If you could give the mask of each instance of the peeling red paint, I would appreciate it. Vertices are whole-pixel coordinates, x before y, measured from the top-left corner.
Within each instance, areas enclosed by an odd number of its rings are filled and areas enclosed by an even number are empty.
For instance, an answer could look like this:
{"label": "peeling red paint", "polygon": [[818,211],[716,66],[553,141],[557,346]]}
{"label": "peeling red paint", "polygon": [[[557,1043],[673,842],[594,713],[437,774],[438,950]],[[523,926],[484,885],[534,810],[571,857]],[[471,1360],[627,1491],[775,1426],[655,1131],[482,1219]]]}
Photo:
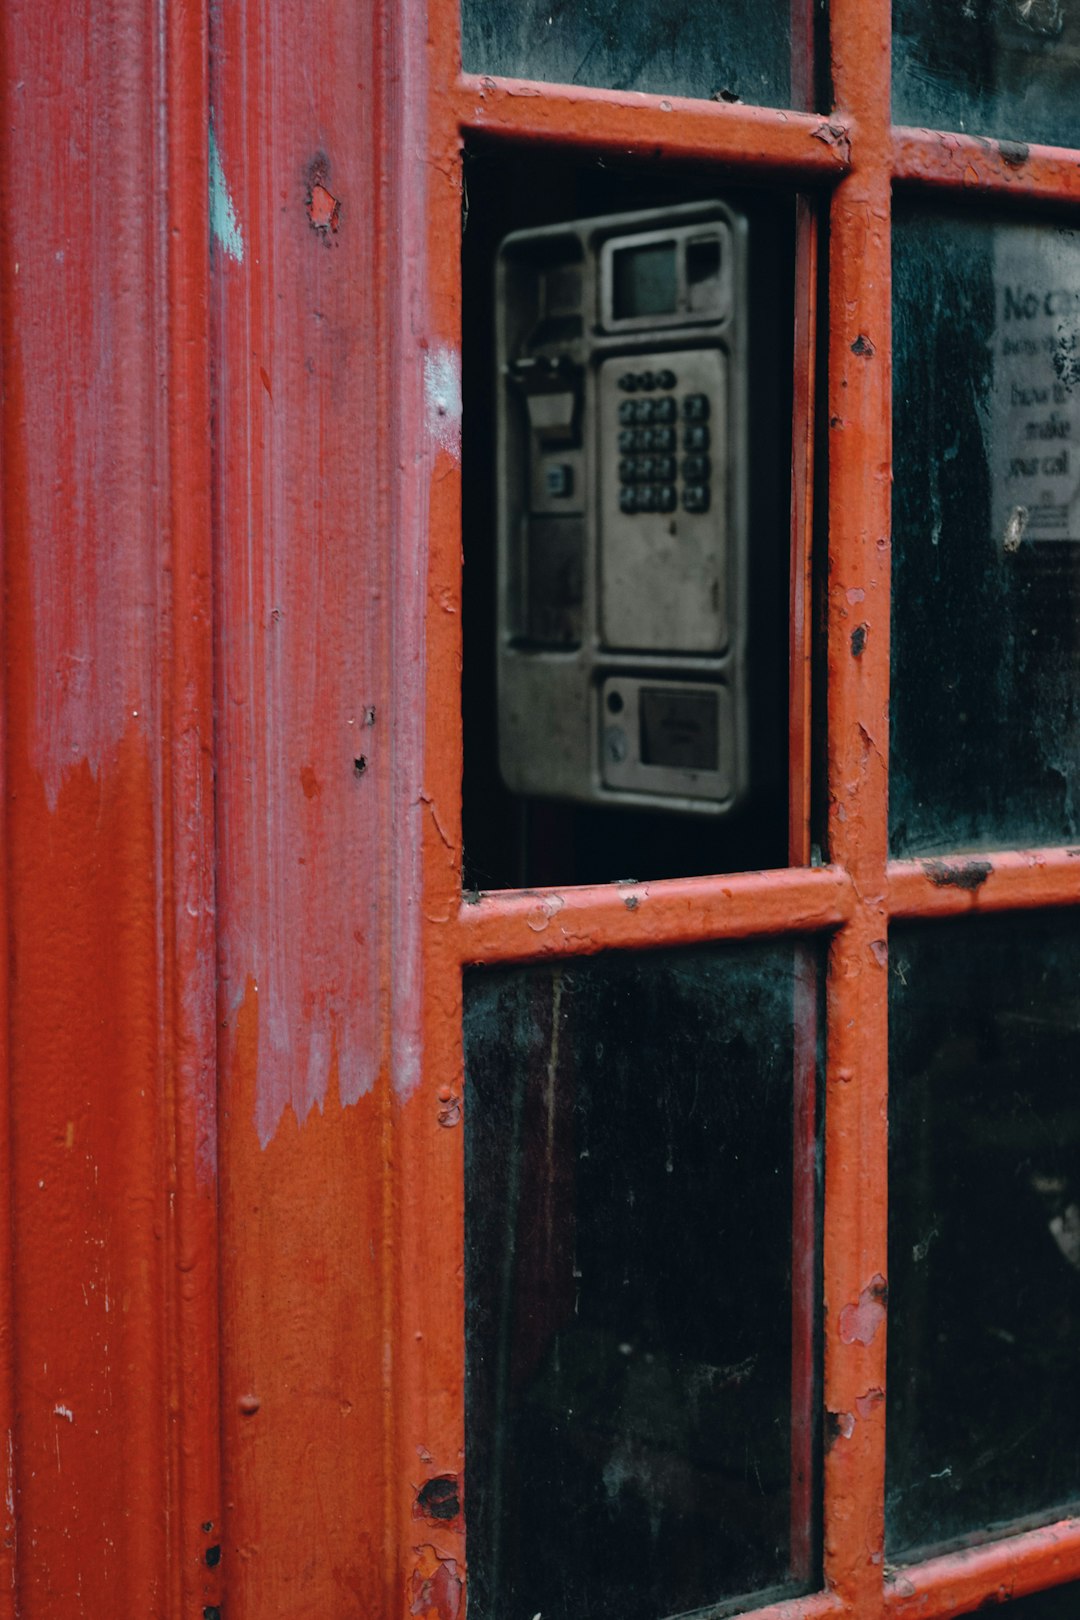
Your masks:
{"label": "peeling red paint", "polygon": [[411,1599],[409,1613],[421,1620],[457,1620],[462,1606],[463,1583],[457,1559],[439,1554],[434,1546],[427,1544],[414,1549],[417,1561],[411,1576]]}
{"label": "peeling red paint", "polygon": [[312,187],[310,199],[308,206],[309,217],[314,228],[334,232],[338,230],[340,207],[338,199],[331,194],[329,190],[317,181]]}
{"label": "peeling red paint", "polygon": [[848,1304],[843,1307],[839,1319],[839,1337],[844,1344],[858,1343],[867,1346],[872,1343],[886,1316],[887,1285],[883,1276],[878,1273],[862,1291],[857,1304]]}
{"label": "peeling red paint", "polygon": [[858,1416],[864,1420],[869,1419],[885,1399],[884,1390],[875,1387],[856,1397],[855,1405]]}

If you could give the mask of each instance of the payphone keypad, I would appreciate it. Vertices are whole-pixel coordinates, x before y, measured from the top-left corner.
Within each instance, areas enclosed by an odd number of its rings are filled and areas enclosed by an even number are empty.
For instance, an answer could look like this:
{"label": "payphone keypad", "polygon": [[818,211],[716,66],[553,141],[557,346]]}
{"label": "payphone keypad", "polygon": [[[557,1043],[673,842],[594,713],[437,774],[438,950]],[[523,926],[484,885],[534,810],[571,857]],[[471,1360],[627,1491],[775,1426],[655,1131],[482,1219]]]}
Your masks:
{"label": "payphone keypad", "polygon": [[600,578],[602,634],[607,647],[720,653],[727,640],[725,463],[714,447],[722,443],[726,424],[726,357],[720,348],[680,350],[666,355],[605,360],[599,371],[601,490]]}
{"label": "payphone keypad", "polygon": [[682,448],[692,453],[709,448],[710,395],[699,390],[675,393],[680,379],[673,369],[664,368],[657,370],[626,370],[618,376],[617,387],[628,396],[619,402],[616,446],[619,451],[619,511],[624,515],[674,512],[680,503],[685,512],[699,515],[709,511],[711,499],[709,456],[700,453],[684,455],[680,464],[672,453],[679,448],[678,423],[683,423]]}

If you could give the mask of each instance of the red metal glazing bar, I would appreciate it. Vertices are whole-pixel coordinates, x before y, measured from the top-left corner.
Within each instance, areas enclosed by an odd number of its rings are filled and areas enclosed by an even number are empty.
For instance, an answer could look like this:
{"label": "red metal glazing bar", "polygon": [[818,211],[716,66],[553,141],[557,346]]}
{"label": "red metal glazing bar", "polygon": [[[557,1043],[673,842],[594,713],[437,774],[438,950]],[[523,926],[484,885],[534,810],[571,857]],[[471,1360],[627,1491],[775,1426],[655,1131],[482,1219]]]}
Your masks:
{"label": "red metal glazing bar", "polygon": [[890,917],[918,917],[1080,904],[1080,848],[1067,848],[958,854],[889,863],[888,872],[888,902]]}
{"label": "red metal glazing bar", "polygon": [[177,1614],[214,1614],[222,1602],[221,1530],[217,1182],[217,1039],[215,959],[210,383],[209,373],[208,30],[205,7],[180,4],[163,8],[165,122],[161,165],[167,187],[168,385],[170,656],[162,660],[164,736],[162,786],[164,865],[164,985],[162,1044],[171,1112],[169,1273],[166,1290],[172,1329],[170,1364],[170,1441],[176,1510],[169,1516],[173,1558],[170,1585]]}
{"label": "red metal glazing bar", "polygon": [[[798,945],[794,1019],[792,1193],[790,1561],[793,1578],[809,1584],[814,1568],[818,1481],[815,1473],[818,1406],[815,1373],[818,1361],[818,1303],[820,1287],[817,1114],[820,956],[814,949]],[[811,659],[814,426],[816,374],[818,221],[813,204],[801,196],[796,203],[796,237],[793,388],[789,651],[789,862],[808,868],[811,856]],[[809,63],[812,20],[805,17],[804,62]],[[797,3],[793,7],[793,28],[796,38]]]}
{"label": "red metal glazing bar", "polygon": [[775,178],[798,177],[804,184],[833,183],[848,170],[849,132],[843,119],[724,103],[710,104],[679,97],[544,84],[538,82],[464,76],[453,91],[458,121],[463,129],[534,141],[658,158],[701,159],[719,167]]}
{"label": "red metal glazing bar", "polygon": [[810,864],[811,769],[812,571],[818,263],[818,229],[816,212],[805,198],[796,202],[796,236],[792,456],[789,678],[789,862],[796,867]]}
{"label": "red metal glazing bar", "polygon": [[812,1579],[814,1559],[814,1523],[817,1483],[814,1471],[817,1416],[815,1385],[819,1283],[818,1244],[818,1153],[817,1126],[819,958],[814,948],[800,941],[795,950],[793,1089],[792,1220],[792,1318],[790,1553],[792,1576],[805,1584]]}
{"label": "red metal glazing bar", "polygon": [[915,128],[897,127],[892,131],[892,164],[895,180],[933,188],[989,194],[1006,199],[1071,202],[1080,201],[1080,160],[1074,152],[1045,146]]}
{"label": "red metal glazing bar", "polygon": [[891,340],[889,0],[835,0],[830,12],[833,81],[838,108],[853,118],[852,172],[835,190],[830,213],[829,338],[828,819],[829,856],[850,872],[858,898],[851,922],[834,937],[830,958],[826,1038],[824,1292],[825,1465],[824,1470],[824,1570],[827,1583],[862,1620],[880,1612],[884,1553],[884,1410],[887,1271],[887,1000],[885,886],[888,734]]}
{"label": "red metal glazing bar", "polygon": [[885,1586],[886,1616],[900,1620],[943,1620],[947,1616],[989,1609],[1052,1585],[1080,1579],[1080,1519],[1072,1518],[1019,1535],[940,1556],[921,1564],[892,1571]]}
{"label": "red metal glazing bar", "polygon": [[[14,1423],[15,1419],[15,1334],[13,1273],[11,1064],[9,980],[11,943],[9,930],[8,869],[6,860],[0,868],[0,1400],[0,1467],[4,1479],[0,1518],[0,1620],[17,1620],[17,1523],[15,1505]],[[8,804],[6,726],[0,726],[0,807]],[[0,165],[0,217],[6,218],[11,205],[4,170]],[[6,664],[0,659],[0,716],[7,713]],[[4,578],[4,503],[0,499],[0,578]],[[4,436],[0,432],[0,492],[4,491]],[[0,400],[3,396],[3,348],[0,344]]]}
{"label": "red metal glazing bar", "polygon": [[510,891],[466,899],[459,909],[457,935],[460,961],[471,964],[534,960],[592,954],[606,948],[646,949],[728,939],[817,932],[839,926],[853,914],[854,894],[847,876],[836,868],[734,874],[727,877],[670,880],[535,891]]}

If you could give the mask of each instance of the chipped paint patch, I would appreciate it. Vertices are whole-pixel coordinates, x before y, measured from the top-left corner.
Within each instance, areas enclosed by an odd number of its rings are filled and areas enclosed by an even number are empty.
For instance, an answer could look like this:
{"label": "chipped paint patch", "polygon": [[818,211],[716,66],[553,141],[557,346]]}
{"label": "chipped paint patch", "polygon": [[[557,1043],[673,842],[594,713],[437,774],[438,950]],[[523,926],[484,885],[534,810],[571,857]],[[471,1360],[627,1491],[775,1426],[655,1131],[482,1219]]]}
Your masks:
{"label": "chipped paint patch", "polygon": [[536,933],[544,932],[552,921],[565,906],[565,902],[560,895],[549,895],[541,898],[535,911],[526,917],[526,924],[531,931]]}
{"label": "chipped paint patch", "polygon": [[935,887],[954,887],[971,892],[977,891],[991,874],[993,869],[990,861],[974,860],[948,863],[940,860],[930,860],[923,863],[924,870]]}
{"label": "chipped paint patch", "polygon": [[827,1422],[826,1433],[826,1446],[828,1450],[839,1439],[851,1439],[855,1429],[855,1416],[850,1412],[846,1411],[838,1412],[828,1411],[826,1415]]}
{"label": "chipped paint patch", "polygon": [[463,1583],[456,1559],[440,1554],[434,1546],[427,1544],[414,1549],[417,1559],[411,1578],[410,1614],[424,1620],[457,1620],[462,1607]]}
{"label": "chipped paint patch", "polygon": [[461,417],[462,406],[461,395],[460,360],[456,351],[448,347],[441,347],[424,352],[424,393],[426,425],[429,438],[456,460],[460,461]]}
{"label": "chipped paint patch", "polygon": [[209,217],[211,240],[218,242],[224,252],[238,262],[243,262],[244,250],[242,233],[225,178],[212,121],[209,127]]}
{"label": "chipped paint patch", "polygon": [[839,1335],[842,1343],[868,1345],[872,1343],[885,1318],[888,1293],[887,1285],[883,1276],[877,1273],[862,1291],[856,1304],[845,1305],[839,1316]]}
{"label": "chipped paint patch", "polygon": [[73,1423],[73,1410],[63,1403],[57,1403],[53,1409],[54,1415],[62,1417],[70,1423]]}
{"label": "chipped paint patch", "polygon": [[863,1394],[856,1397],[855,1405],[858,1416],[865,1421],[871,1417],[876,1409],[884,1400],[884,1390],[879,1387],[872,1387]]}

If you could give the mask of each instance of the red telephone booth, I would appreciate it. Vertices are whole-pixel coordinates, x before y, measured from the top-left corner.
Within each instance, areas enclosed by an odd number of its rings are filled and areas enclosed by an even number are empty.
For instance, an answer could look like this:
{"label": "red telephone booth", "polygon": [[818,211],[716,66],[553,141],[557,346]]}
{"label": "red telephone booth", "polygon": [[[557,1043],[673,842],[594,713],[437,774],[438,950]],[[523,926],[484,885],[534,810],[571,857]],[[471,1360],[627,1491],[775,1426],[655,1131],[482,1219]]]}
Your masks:
{"label": "red telephone booth", "polygon": [[1080,1444],[1074,1373],[1080,1317],[1077,640],[1080,124],[1073,20],[1058,0],[976,0],[945,15],[916,0],[602,6],[449,0],[37,7],[13,0],[3,15],[3,1030],[0,1408],[7,1445],[0,1615],[463,1620],[741,1614],[765,1620],[951,1616],[997,1605],[1020,1620],[1071,1614],[1080,1578]]}

